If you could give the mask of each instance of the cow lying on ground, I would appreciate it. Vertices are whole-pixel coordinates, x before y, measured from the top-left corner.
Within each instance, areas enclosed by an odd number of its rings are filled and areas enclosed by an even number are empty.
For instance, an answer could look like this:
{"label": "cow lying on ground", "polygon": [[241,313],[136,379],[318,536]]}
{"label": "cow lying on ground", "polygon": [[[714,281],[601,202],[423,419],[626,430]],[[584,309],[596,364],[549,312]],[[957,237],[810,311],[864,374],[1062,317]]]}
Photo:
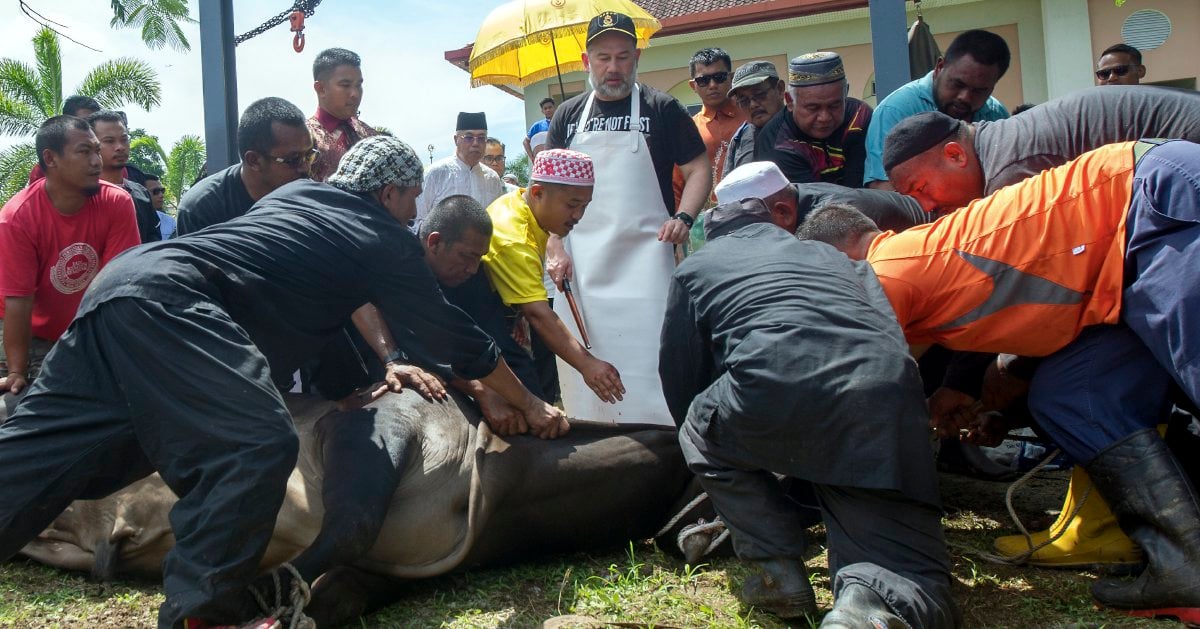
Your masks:
{"label": "cow lying on ground", "polygon": [[[427,402],[412,392],[387,395],[358,412],[335,413],[332,404],[304,396],[287,400],[302,446],[263,566],[291,561],[308,580],[326,574],[315,584],[309,612],[323,627],[343,623],[397,597],[394,579],[430,577],[465,567],[506,562],[540,554],[599,547],[649,537],[698,492],[681,456],[674,430],[575,423],[567,436],[549,442],[526,436],[503,438],[492,434],[472,403],[457,398],[447,403]],[[175,542],[166,517],[175,497],[156,474],[102,500],[76,502],[21,553],[41,562],[109,578],[118,574],[158,578],[163,557]],[[697,520],[692,515],[676,524],[676,529]],[[388,498],[372,500],[386,489]]]}

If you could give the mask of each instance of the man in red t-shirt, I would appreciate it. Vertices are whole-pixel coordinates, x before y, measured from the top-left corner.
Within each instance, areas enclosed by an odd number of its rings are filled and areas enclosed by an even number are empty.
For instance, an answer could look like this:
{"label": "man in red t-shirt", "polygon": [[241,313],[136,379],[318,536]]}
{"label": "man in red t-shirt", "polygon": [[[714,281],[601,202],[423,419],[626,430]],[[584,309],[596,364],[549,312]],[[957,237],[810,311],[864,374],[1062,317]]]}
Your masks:
{"label": "man in red t-shirt", "polygon": [[19,393],[36,374],[41,358],[67,329],[92,278],[112,257],[140,243],[131,197],[121,188],[99,180],[101,168],[100,144],[86,121],[70,116],[56,116],[43,123],[35,139],[40,165],[47,175],[11,198],[0,211],[0,358],[0,392]]}

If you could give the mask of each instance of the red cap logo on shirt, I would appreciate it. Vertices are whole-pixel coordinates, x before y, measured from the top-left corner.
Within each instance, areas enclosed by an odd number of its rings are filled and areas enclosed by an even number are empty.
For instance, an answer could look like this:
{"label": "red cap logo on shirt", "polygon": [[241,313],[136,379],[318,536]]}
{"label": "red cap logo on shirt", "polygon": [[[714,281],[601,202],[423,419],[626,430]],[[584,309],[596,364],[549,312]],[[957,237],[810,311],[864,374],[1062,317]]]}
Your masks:
{"label": "red cap logo on shirt", "polygon": [[57,263],[50,269],[50,279],[52,284],[60,293],[71,294],[84,290],[98,271],[98,254],[88,243],[80,242],[69,245],[60,252]]}

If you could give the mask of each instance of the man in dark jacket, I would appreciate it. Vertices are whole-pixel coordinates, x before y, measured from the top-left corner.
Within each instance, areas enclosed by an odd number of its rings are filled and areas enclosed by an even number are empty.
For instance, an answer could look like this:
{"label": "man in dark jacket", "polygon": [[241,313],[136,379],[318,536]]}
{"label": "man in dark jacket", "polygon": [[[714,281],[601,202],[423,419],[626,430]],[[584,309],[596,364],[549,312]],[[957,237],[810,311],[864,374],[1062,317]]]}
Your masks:
{"label": "man in dark jacket", "polygon": [[755,198],[718,206],[706,216],[707,246],[683,262],[674,273],[662,335],[660,372],[670,413],[681,427],[680,442],[686,458],[730,532],[739,558],[758,565],[762,572],[746,580],[742,600],[787,618],[816,613],[816,604],[802,559],[805,548],[802,515],[780,486],[776,475],[811,481],[819,499],[827,530],[835,606],[822,623],[826,627],[903,626],[935,628],[956,626],[958,611],[950,596],[949,560],[942,537],[936,478],[928,438],[928,420],[916,365],[879,285],[869,269],[842,259],[833,248],[800,242],[777,224],[795,221],[772,211]]}
{"label": "man in dark jacket", "polygon": [[423,259],[422,247],[406,226],[413,214],[423,172],[418,155],[404,142],[383,136],[359,142],[344,158],[330,185],[298,180],[261,199],[250,213],[192,235],[138,248],[118,258],[96,277],[72,323],[22,402],[0,430],[0,561],[12,556],[76,499],[100,498],[156,471],[180,499],[170,515],[177,542],[163,564],[165,599],[158,616],[161,628],[246,622],[257,608],[247,588],[266,549],[299,446],[291,420],[271,377],[272,371],[289,372],[315,354],[361,304],[371,302],[413,337],[422,339],[463,377],[480,379],[522,410],[533,433],[550,438],[567,430],[564,415],[526,392],[499,357],[495,344],[464,313],[446,303]]}

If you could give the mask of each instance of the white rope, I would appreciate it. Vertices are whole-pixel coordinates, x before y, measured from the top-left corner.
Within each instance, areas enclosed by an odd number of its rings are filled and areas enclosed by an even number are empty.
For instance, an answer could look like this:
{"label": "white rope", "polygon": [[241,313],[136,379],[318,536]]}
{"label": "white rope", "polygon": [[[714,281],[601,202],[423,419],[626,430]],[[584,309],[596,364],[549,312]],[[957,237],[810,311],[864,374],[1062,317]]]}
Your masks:
{"label": "white rope", "polygon": [[[250,586],[250,591],[266,615],[282,622],[286,616],[290,615],[285,626],[289,629],[316,629],[316,624],[311,618],[303,614],[303,610],[310,600],[311,596],[310,588],[295,568],[289,563],[284,563],[277,569],[271,572],[274,594],[274,606],[268,604],[264,595],[256,586]],[[292,578],[288,603],[284,604],[280,576],[280,570],[286,570],[291,573]]]}
{"label": "white rope", "polygon": [[[1007,565],[1024,565],[1039,550],[1055,542],[1066,533],[1068,526],[1064,525],[1055,533],[1051,535],[1043,542],[1034,547],[1031,535],[1015,511],[1012,501],[1016,489],[1024,484],[1059,455],[1060,450],[1055,449],[1037,465],[1011,484],[1006,491],[1005,502],[1010,517],[1020,532],[1025,538],[1030,549],[1014,556],[1005,556],[981,550],[965,544],[950,542],[949,545],[979,557],[989,562]],[[1090,483],[1081,498],[1075,504],[1063,522],[1068,523],[1075,518],[1090,495],[1093,487]]]}
{"label": "white rope", "polygon": [[679,549],[686,557],[687,553],[684,547],[684,540],[693,535],[710,533],[717,530],[721,531],[714,536],[700,556],[704,557],[710,554],[729,537],[730,533],[718,516],[710,523],[701,518],[698,523],[686,526],[677,534],[676,542]]}
{"label": "white rope", "polygon": [[689,512],[708,498],[706,492],[702,492],[686,505],[674,516],[670,519],[666,525],[659,530],[654,537],[660,537],[666,534],[671,529]]}

